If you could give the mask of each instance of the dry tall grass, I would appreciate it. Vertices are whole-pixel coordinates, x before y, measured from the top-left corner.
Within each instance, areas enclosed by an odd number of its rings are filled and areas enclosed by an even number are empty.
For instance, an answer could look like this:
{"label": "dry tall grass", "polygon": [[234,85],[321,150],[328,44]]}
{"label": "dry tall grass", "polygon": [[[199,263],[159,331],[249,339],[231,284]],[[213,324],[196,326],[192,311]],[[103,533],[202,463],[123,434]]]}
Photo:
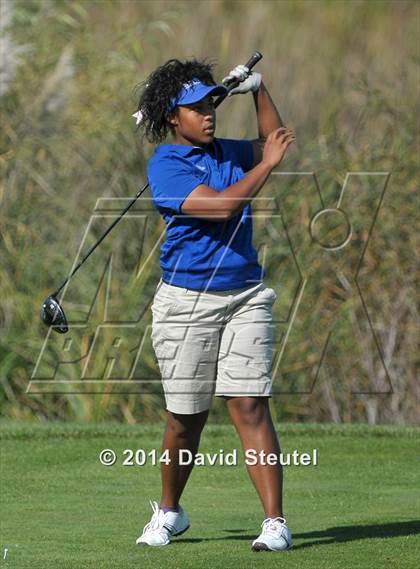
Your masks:
{"label": "dry tall grass", "polygon": [[[149,304],[159,277],[158,250],[152,251],[163,225],[151,215],[148,199],[136,206],[137,215],[127,216],[72,282],[63,300],[70,319],[85,322],[98,287],[99,292],[88,330],[75,337],[69,353],[83,355],[93,346],[95,325],[103,321],[106,283],[109,287],[108,321],[116,320],[118,313],[138,325],[126,339],[132,350],[143,333],[146,340],[136,371],[137,377],[155,377],[145,393],[118,394],[108,381],[48,386],[27,389],[47,332],[38,319],[40,304],[68,272],[82,243],[85,250],[111,219],[97,216],[85,232],[99,198],[130,198],[145,182],[145,164],[154,147],[137,139],[131,114],[136,108],[135,86],[156,67],[171,57],[210,57],[217,61],[216,80],[257,49],[265,55],[258,67],[284,121],[295,128],[299,141],[281,165],[280,171],[315,171],[325,204],[334,206],[348,172],[387,172],[391,175],[360,272],[359,284],[386,364],[387,377],[365,312],[348,280],[324,283],[315,270],[312,291],[316,307],[341,306],[323,365],[310,394],[295,393],[308,387],[307,370],[315,357],[303,340],[292,346],[277,386],[290,393],[274,397],[273,410],[279,420],[316,421],[418,422],[420,389],[415,381],[415,333],[414,266],[416,207],[415,193],[418,170],[419,4],[415,2],[315,1],[129,1],[77,2],[17,0],[3,3],[1,171],[1,333],[0,350],[1,402],[4,416],[22,419],[49,418],[92,420],[114,419],[132,422],[162,416],[162,399],[147,327],[150,323]],[[260,195],[266,197],[276,195],[294,241],[299,242],[303,221],[314,206],[314,185],[298,177],[273,178]],[[296,273],[279,219],[271,225],[280,237],[270,245],[267,260],[268,284],[280,290],[276,316],[285,316],[296,287]],[[251,96],[235,97],[219,107],[217,137],[254,138],[258,131]],[[351,201],[361,240],[366,239],[365,217],[377,207],[380,190],[377,179],[369,177],[355,181],[359,197]],[[111,371],[105,355],[113,336],[107,332],[97,342],[94,360],[84,372],[84,379],[125,374],[133,359],[129,349]],[[64,337],[56,337],[48,346],[39,374],[52,378]],[[84,360],[60,366],[60,377],[68,381],[80,381]],[[256,217],[254,243],[264,239],[267,224]],[[300,327],[323,327],[307,313],[300,316]],[[224,418],[222,403],[215,401],[213,417]],[[334,308],[320,315],[330,325]],[[138,215],[148,210],[148,223]],[[99,202],[102,214],[109,202]],[[112,213],[125,204],[119,199]],[[112,256],[112,278],[107,263]]]}

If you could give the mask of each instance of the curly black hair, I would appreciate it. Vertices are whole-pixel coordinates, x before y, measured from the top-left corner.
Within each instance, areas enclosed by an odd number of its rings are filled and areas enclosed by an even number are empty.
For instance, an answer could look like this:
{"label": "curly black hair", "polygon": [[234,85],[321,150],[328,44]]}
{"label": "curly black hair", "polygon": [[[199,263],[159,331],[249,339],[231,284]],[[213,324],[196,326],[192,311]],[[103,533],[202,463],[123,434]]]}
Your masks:
{"label": "curly black hair", "polygon": [[[137,108],[142,114],[142,119],[138,127],[149,142],[154,143],[162,142],[173,128],[167,120],[171,98],[176,97],[182,88],[183,84],[197,78],[207,85],[216,85],[212,72],[214,65],[206,58],[200,61],[194,58],[183,62],[177,59],[171,59],[151,73],[147,79],[138,85],[136,89],[142,89]],[[177,112],[177,107],[173,112]]]}

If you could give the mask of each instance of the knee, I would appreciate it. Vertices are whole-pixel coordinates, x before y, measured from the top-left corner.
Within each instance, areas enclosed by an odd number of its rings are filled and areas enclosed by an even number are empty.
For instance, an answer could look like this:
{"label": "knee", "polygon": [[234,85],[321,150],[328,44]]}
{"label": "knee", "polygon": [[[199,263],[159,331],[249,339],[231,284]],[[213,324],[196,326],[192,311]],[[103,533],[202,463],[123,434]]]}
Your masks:
{"label": "knee", "polygon": [[204,412],[192,415],[184,415],[168,412],[167,428],[172,432],[172,434],[178,437],[189,439],[199,437],[206,422],[209,411]]}
{"label": "knee", "polygon": [[231,406],[232,410],[231,415],[234,420],[240,421],[241,425],[252,427],[258,427],[262,422],[266,421],[269,415],[268,400],[267,398],[241,398],[237,397],[234,402],[231,402]]}

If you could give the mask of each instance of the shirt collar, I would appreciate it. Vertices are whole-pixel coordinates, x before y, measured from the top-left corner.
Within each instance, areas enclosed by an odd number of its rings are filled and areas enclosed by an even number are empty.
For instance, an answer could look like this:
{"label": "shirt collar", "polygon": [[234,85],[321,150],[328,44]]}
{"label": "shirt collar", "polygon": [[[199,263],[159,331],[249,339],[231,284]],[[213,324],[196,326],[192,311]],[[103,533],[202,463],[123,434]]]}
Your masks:
{"label": "shirt collar", "polygon": [[202,152],[208,152],[213,143],[211,143],[205,147],[187,145],[179,144],[163,144],[156,147],[156,152],[166,154],[170,152],[174,152],[182,156],[187,156],[195,151]]}

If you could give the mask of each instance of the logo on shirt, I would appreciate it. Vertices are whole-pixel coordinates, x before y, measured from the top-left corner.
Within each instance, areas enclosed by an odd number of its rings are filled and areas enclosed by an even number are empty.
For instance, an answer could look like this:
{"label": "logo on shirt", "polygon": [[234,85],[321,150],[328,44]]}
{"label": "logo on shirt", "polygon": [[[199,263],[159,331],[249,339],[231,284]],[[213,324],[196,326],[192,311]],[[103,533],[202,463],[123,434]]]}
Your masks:
{"label": "logo on shirt", "polygon": [[206,171],[206,167],[202,166],[196,165],[197,168],[203,171]]}

